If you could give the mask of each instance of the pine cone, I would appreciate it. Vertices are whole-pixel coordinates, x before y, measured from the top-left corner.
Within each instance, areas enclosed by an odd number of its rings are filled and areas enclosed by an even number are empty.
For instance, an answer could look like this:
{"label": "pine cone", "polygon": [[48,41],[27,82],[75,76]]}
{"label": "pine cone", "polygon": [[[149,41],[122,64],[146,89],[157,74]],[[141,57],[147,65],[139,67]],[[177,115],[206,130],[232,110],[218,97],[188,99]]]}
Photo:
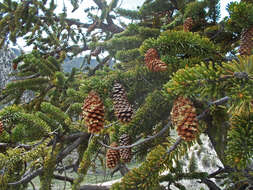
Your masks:
{"label": "pine cone", "polygon": [[0,135],[3,133],[4,129],[3,123],[0,121]]}
{"label": "pine cone", "polygon": [[96,92],[92,91],[91,91],[85,100],[84,103],[83,108],[82,106],[83,111],[82,115],[85,121],[88,128],[88,132],[93,133],[99,133],[104,127],[104,113],[105,115],[104,106],[102,101],[99,97]]}
{"label": "pine cone", "polygon": [[144,59],[147,66],[148,63],[154,59],[159,59],[159,56],[157,50],[153,48],[151,48],[146,52],[145,57]]}
{"label": "pine cone", "polygon": [[150,71],[156,72],[165,71],[167,69],[167,65],[162,61],[158,59],[154,59],[152,60],[147,64],[146,64]]}
{"label": "pine cone", "polygon": [[123,122],[130,122],[132,118],[133,112],[132,106],[128,102],[125,90],[120,83],[115,83],[113,87],[113,96],[114,110],[115,114],[120,121]]}
{"label": "pine cone", "polygon": [[[120,158],[119,153],[119,151],[118,150],[108,149],[106,155],[106,164],[108,168],[115,168],[118,163]],[[117,144],[114,142],[109,146],[113,147],[117,147]]]}
{"label": "pine cone", "polygon": [[96,27],[98,23],[97,21],[93,21],[95,22],[89,26],[87,30],[87,33],[89,33],[93,31]]}
{"label": "pine cone", "polygon": [[190,141],[195,139],[198,131],[198,123],[196,117],[196,109],[193,105],[193,104],[189,99],[182,97],[178,97],[175,101],[171,112],[171,116],[172,124],[177,127],[177,131],[179,136],[186,141]]}
{"label": "pine cone", "polygon": [[[126,163],[130,162],[132,158],[132,153],[131,148],[124,148],[126,149],[121,149],[119,150],[120,156],[121,159]],[[120,146],[125,146],[130,145],[131,140],[129,135],[125,134],[124,134],[122,135],[121,135],[119,140]]]}
{"label": "pine cone", "polygon": [[185,20],[183,25],[183,29],[185,32],[189,32],[191,29],[193,25],[193,19],[191,17],[187,17],[189,18],[185,18],[187,19]]}
{"label": "pine cone", "polygon": [[253,27],[250,28],[245,30],[241,33],[241,38],[239,51],[240,55],[251,55],[251,53],[253,46]]}

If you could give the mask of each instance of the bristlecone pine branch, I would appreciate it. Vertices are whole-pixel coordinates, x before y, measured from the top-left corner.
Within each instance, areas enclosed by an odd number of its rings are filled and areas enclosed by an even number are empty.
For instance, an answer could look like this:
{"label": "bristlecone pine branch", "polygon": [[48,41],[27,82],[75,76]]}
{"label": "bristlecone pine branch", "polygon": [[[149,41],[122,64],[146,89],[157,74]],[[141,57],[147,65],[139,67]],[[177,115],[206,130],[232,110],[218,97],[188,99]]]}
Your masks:
{"label": "bristlecone pine branch", "polygon": [[191,101],[187,98],[180,96],[175,101],[172,108],[171,115],[172,124],[176,127],[177,127],[177,131],[179,136],[186,141],[190,141],[195,139],[198,132],[198,122],[196,116],[197,116],[196,111],[196,109]]}
{"label": "bristlecone pine branch", "polygon": [[120,83],[115,83],[113,87],[113,93],[112,91],[113,96],[114,110],[114,112],[118,119],[119,120],[124,123],[125,122],[130,122],[132,118],[133,113],[133,109],[131,105],[129,103],[127,99],[126,93],[124,88],[123,87]]}
{"label": "bristlecone pine branch", "polygon": [[[106,155],[106,163],[107,167],[111,169],[116,167],[120,159],[119,150],[108,149]],[[113,147],[117,147],[117,143],[116,142],[112,142],[110,146]]]}
{"label": "bristlecone pine branch", "polygon": [[146,53],[144,59],[146,65],[150,71],[155,72],[165,71],[167,68],[167,67],[166,63],[165,63],[159,59],[159,56],[157,50],[153,48],[150,48]]}
{"label": "bristlecone pine branch", "polygon": [[[120,157],[123,161],[123,162],[127,163],[131,161],[132,157],[132,153],[131,148],[124,148],[126,149],[121,149],[119,150],[120,156]],[[126,146],[131,144],[131,139],[129,135],[128,134],[124,134],[122,135],[121,135],[119,140],[120,146]]]}
{"label": "bristlecone pine branch", "polygon": [[190,17],[189,17],[185,19],[183,26],[183,30],[186,32],[188,32],[192,29],[193,25],[193,19]]}
{"label": "bristlecone pine branch", "polygon": [[0,136],[2,134],[4,130],[3,124],[0,120]]}
{"label": "bristlecone pine branch", "polygon": [[240,55],[251,55],[252,50],[253,46],[253,27],[249,27],[251,28],[245,29],[243,30],[241,34],[241,38],[239,51]]}
{"label": "bristlecone pine branch", "polygon": [[99,96],[98,96],[96,92],[92,91],[91,91],[85,100],[82,108],[83,110],[82,114],[83,118],[85,121],[88,128],[88,132],[93,133],[99,133],[104,127],[104,116],[105,112],[103,103]]}

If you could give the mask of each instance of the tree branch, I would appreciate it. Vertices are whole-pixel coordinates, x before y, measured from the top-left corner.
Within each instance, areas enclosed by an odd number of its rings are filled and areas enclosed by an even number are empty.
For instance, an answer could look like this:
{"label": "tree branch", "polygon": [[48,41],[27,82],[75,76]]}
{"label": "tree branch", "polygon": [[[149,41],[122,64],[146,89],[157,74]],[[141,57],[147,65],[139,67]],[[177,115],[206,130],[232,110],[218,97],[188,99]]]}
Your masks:
{"label": "tree branch", "polygon": [[66,148],[61,152],[57,155],[56,160],[57,164],[58,163],[69,154],[76,148],[81,144],[84,139],[88,139],[87,138],[89,134],[87,132],[87,136],[83,136],[79,137],[76,141]]}
{"label": "tree branch", "polygon": [[123,149],[131,148],[139,145],[154,139],[157,137],[158,137],[164,134],[165,131],[166,133],[166,130],[170,127],[171,123],[170,120],[166,126],[165,124],[165,127],[160,131],[156,134],[145,139],[141,140],[140,141],[135,143],[131,145],[124,146],[112,147],[107,145],[102,142],[103,141],[98,140],[99,143],[105,147],[116,150]]}
{"label": "tree branch", "polygon": [[200,183],[205,183],[208,187],[210,190],[221,190],[214,182],[208,179],[204,179],[200,181],[202,182]]}
{"label": "tree branch", "polygon": [[25,184],[29,182],[34,178],[41,174],[43,171],[43,167],[40,167],[40,168],[36,170],[20,180],[15,182],[9,183],[7,184],[9,185],[13,185],[11,186],[16,185]]}
{"label": "tree branch", "polygon": [[54,174],[53,177],[58,180],[65,181],[67,181],[71,183],[72,185],[74,181],[74,179],[66,176],[63,176]]}
{"label": "tree branch", "polygon": [[[58,163],[63,159],[70,153],[79,145],[81,144],[83,140],[87,138],[86,136],[82,136],[80,137],[70,145],[57,155],[56,160],[57,164]],[[34,178],[41,174],[43,171],[43,167],[40,167],[40,168],[29,174],[28,174],[20,180],[15,182],[9,183],[7,184],[10,185],[16,185],[28,183],[30,181]],[[87,134],[88,136],[88,133]]]}

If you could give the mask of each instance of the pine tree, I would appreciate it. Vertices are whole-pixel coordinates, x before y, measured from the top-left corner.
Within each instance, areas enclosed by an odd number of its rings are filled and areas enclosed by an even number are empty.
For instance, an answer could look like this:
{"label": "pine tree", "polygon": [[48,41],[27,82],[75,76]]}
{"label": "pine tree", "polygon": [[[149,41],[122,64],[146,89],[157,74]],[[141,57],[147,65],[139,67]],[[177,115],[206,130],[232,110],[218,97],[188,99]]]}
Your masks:
{"label": "pine tree", "polygon": [[[179,189],[187,189],[181,179],[197,180],[211,189],[222,189],[221,184],[215,183],[214,178],[223,180],[223,187],[230,190],[252,188],[253,129],[252,125],[253,79],[252,31],[253,21],[253,1],[245,1],[230,3],[228,7],[229,16],[219,22],[219,1],[178,0],[180,1],[148,0],[137,10],[126,10],[118,7],[120,1],[93,0],[94,5],[86,9],[88,23],[69,18],[65,6],[61,14],[57,14],[55,1],[34,0],[30,1],[20,1],[4,0],[0,5],[0,37],[2,46],[10,41],[14,43],[20,38],[24,39],[27,45],[33,47],[33,51],[21,54],[13,62],[15,80],[8,83],[0,92],[0,104],[5,106],[0,111],[0,130],[4,124],[4,129],[0,136],[0,190],[27,189],[32,180],[38,176],[40,189],[51,190],[54,179],[70,182],[73,190],[78,190],[91,187],[85,184],[85,178],[90,168],[100,161],[102,166],[113,169],[112,174],[119,170],[122,175],[121,181],[110,186],[112,190],[151,189],[162,189],[163,182],[167,183],[169,189],[173,185]],[[193,145],[200,142],[200,135],[208,136],[219,161],[224,164],[213,173],[196,170],[195,155],[189,160],[190,149]],[[86,52],[85,64],[90,64],[92,56],[96,58],[98,64],[94,67],[74,68],[70,74],[63,71],[63,62]],[[63,161],[73,150],[77,150],[77,157],[69,166]],[[32,91],[34,95],[29,102],[22,101],[23,94],[28,91]],[[183,170],[181,159],[185,158],[191,162],[189,171]],[[131,24],[117,23],[116,19],[123,17],[131,19]],[[126,169],[132,160],[139,161],[138,168]],[[73,12],[81,7],[80,1],[72,0]],[[68,176],[68,169],[75,173],[74,178]]]}

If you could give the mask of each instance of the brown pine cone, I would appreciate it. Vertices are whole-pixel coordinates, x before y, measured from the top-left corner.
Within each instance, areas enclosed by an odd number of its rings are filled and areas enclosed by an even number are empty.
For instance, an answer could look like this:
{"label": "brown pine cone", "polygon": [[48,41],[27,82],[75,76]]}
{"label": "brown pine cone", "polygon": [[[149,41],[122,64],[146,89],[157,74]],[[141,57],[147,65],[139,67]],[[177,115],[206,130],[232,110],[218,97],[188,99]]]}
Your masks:
{"label": "brown pine cone", "polygon": [[115,114],[120,121],[123,122],[130,122],[132,118],[133,112],[132,106],[129,103],[127,99],[126,93],[124,88],[123,87],[120,83],[115,83],[113,87],[113,96],[114,110]]}
{"label": "brown pine cone", "polygon": [[96,92],[92,91],[91,91],[85,100],[82,108],[83,110],[82,114],[83,118],[85,121],[88,128],[88,132],[93,133],[99,133],[104,127],[104,116],[105,112],[103,103],[101,99],[99,97]]}
{"label": "brown pine cone", "polygon": [[[106,163],[107,167],[111,169],[114,168],[115,168],[119,161],[120,157],[119,152],[118,150],[108,149],[106,155]],[[113,147],[117,147],[117,143],[115,142],[114,142],[109,146]]]}
{"label": "brown pine cone", "polygon": [[150,61],[152,61],[154,59],[159,59],[159,56],[157,50],[153,48],[150,48],[146,53],[144,59],[144,60],[146,64],[150,63]]}
{"label": "brown pine cone", "polygon": [[167,67],[166,63],[165,63],[162,61],[158,59],[154,59],[152,60],[147,64],[146,64],[150,71],[157,72],[164,71],[168,68]]}
{"label": "brown pine cone", "polygon": [[[121,149],[119,150],[120,156],[121,159],[126,163],[130,162],[132,158],[132,153],[131,148],[124,148],[126,149]],[[119,140],[120,146],[126,146],[130,145],[131,141],[130,136],[128,134],[124,134],[122,135],[121,135]]]}
{"label": "brown pine cone", "polygon": [[181,96],[175,100],[171,113],[171,116],[172,124],[177,127],[177,131],[179,136],[186,141],[190,141],[195,139],[198,132],[198,123],[196,117],[197,116],[196,112],[196,108],[194,107],[192,102],[188,99]]}
{"label": "brown pine cone", "polygon": [[252,54],[253,42],[253,27],[251,27],[251,28],[243,30],[243,32],[241,34],[241,38],[239,51],[240,55],[250,55]]}
{"label": "brown pine cone", "polygon": [[3,123],[0,121],[0,135],[3,133],[4,129]]}
{"label": "brown pine cone", "polygon": [[92,24],[88,27],[87,32],[88,33],[92,32],[96,27],[98,23],[97,21],[94,21],[93,24]]}
{"label": "brown pine cone", "polygon": [[185,18],[187,19],[185,20],[183,25],[183,29],[185,32],[189,32],[191,29],[193,25],[193,19],[191,17],[187,17],[189,18]]}

